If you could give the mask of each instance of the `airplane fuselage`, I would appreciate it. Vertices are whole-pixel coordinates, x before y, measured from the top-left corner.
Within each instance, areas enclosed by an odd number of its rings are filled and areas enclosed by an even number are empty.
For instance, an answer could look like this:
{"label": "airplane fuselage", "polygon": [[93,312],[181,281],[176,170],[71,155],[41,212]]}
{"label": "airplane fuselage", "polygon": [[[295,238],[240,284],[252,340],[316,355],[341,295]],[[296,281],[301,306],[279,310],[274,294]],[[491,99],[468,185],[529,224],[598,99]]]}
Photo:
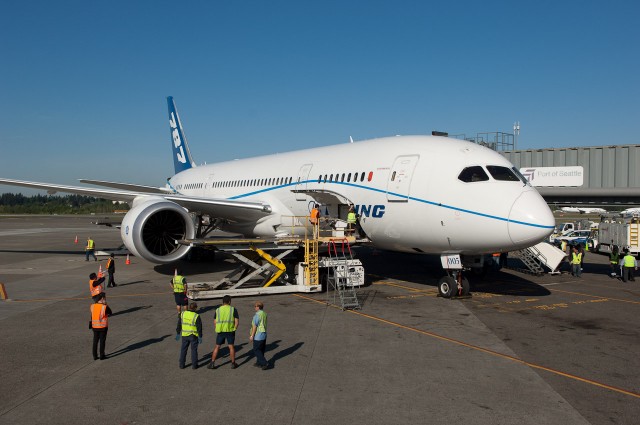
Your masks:
{"label": "airplane fuselage", "polygon": [[[271,206],[273,213],[256,222],[248,221],[227,222],[223,228],[250,236],[270,237],[291,229],[292,217],[308,217],[313,202],[319,201],[332,216],[346,214],[345,206],[350,203],[354,204],[360,214],[360,224],[376,247],[407,252],[476,254],[513,250],[533,245],[548,236],[556,225],[551,212],[536,190],[520,180],[497,180],[488,172],[488,179],[481,181],[464,181],[458,177],[465,168],[493,166],[510,170],[514,167],[500,154],[487,148],[462,140],[430,136],[397,136],[198,166],[178,173],[171,180],[171,185],[178,193],[193,196],[264,202]],[[302,218],[296,224],[306,224]]]}

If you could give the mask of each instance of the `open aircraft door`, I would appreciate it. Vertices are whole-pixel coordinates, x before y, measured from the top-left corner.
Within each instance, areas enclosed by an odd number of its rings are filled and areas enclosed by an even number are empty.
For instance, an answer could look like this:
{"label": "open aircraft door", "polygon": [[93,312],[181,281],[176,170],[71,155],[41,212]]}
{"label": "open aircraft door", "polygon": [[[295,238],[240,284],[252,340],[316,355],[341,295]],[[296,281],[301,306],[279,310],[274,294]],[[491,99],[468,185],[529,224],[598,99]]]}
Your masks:
{"label": "open aircraft door", "polygon": [[405,155],[403,156],[398,156],[395,160],[389,176],[389,180],[387,186],[387,200],[390,202],[408,202],[411,182],[416,165],[419,159],[419,155]]}
{"label": "open aircraft door", "polygon": [[305,164],[299,170],[296,182],[295,190],[296,196],[296,200],[300,201],[304,201],[308,198],[305,192],[307,188],[307,183],[309,176],[311,170],[313,165],[311,164]]}

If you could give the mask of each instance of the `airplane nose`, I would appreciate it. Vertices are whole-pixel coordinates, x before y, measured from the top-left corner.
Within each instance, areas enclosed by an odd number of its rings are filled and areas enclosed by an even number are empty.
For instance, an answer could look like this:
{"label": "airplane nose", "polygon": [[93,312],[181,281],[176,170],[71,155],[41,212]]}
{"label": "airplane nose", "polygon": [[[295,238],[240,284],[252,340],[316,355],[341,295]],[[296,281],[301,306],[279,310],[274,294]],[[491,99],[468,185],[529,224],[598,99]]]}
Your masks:
{"label": "airplane nose", "polygon": [[521,194],[514,203],[510,211],[508,227],[509,235],[513,243],[526,247],[534,245],[546,238],[551,234],[555,226],[555,220],[551,211],[544,200],[536,190],[529,190]]}

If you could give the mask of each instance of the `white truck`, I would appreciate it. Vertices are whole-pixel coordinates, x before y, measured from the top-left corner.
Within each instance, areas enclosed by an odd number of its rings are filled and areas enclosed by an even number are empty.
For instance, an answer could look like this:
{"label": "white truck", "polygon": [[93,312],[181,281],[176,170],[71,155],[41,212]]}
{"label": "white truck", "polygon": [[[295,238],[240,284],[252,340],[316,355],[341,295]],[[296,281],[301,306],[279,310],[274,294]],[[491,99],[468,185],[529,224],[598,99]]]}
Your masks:
{"label": "white truck", "polygon": [[640,251],[639,235],[640,231],[640,217],[636,215],[632,217],[604,217],[597,230],[593,232],[592,241],[595,251],[608,253],[612,251],[614,245],[618,246],[620,250],[628,248],[632,255],[638,255]]}

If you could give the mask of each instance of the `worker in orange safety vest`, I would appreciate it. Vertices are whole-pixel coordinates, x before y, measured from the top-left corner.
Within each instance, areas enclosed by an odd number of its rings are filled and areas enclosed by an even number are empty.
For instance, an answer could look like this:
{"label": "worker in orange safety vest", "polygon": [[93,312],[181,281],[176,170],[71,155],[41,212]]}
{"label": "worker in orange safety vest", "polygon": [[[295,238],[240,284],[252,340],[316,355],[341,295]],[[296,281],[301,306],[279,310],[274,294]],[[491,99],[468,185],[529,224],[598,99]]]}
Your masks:
{"label": "worker in orange safety vest", "polygon": [[94,302],[97,302],[99,296],[104,293],[104,288],[103,284],[105,280],[104,276],[98,278],[95,273],[91,273],[90,276],[89,287],[92,298]]}
{"label": "worker in orange safety vest", "polygon": [[[100,293],[97,300],[90,308],[91,316],[90,328],[93,330],[93,339],[92,352],[94,361],[98,359],[102,360],[106,359],[105,350],[106,339],[108,330],[108,317],[113,313],[107,304],[104,293]],[[98,341],[100,344],[99,358],[98,355]]]}

